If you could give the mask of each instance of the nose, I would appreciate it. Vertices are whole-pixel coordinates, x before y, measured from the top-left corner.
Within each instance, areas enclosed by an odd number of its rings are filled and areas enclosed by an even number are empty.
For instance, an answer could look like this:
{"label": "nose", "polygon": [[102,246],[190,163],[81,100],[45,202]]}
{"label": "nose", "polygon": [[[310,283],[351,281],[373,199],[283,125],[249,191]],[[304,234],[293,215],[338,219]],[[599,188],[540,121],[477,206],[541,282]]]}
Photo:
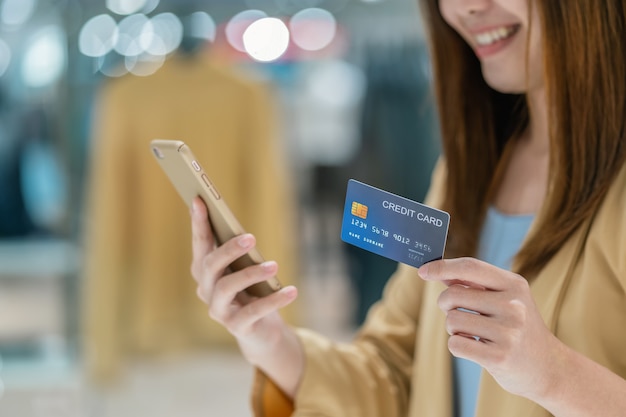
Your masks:
{"label": "nose", "polygon": [[493,0],[456,0],[458,9],[461,13],[470,15],[479,14],[483,12],[489,8]]}

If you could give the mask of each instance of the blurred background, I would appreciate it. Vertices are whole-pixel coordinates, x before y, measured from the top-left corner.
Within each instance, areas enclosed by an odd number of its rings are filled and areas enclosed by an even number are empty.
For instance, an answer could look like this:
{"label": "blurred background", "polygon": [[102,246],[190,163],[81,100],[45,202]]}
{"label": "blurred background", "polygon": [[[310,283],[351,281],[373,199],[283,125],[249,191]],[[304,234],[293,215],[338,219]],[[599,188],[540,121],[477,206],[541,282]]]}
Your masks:
{"label": "blurred background", "polygon": [[282,314],[294,325],[311,327],[341,341],[349,338],[364,319],[368,307],[378,299],[395,263],[340,242],[340,229],[347,179],[353,178],[422,202],[439,149],[428,57],[416,0],[0,0],[0,417],[56,416],[114,417],[135,416],[248,416],[252,370],[241,358],[231,337],[208,319],[206,308],[196,297],[190,273],[190,230],[188,211],[154,161],[149,144],[153,138],[185,140],[246,229],[254,233],[265,258],[279,260],[281,281],[299,286],[300,299]]}

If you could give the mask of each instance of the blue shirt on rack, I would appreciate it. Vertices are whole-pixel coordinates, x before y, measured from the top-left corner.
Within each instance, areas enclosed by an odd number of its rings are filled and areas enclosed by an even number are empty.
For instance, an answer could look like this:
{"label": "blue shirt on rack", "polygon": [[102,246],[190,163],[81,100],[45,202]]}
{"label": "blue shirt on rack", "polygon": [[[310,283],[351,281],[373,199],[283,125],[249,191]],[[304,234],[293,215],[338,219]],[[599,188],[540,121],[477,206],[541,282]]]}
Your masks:
{"label": "blue shirt on rack", "polygon": [[[491,206],[488,211],[481,235],[478,253],[478,258],[500,268],[510,269],[513,258],[520,248],[534,218],[534,215],[509,215],[501,213]],[[482,367],[474,362],[460,358],[453,358],[453,371],[455,410],[455,417],[474,417]]]}

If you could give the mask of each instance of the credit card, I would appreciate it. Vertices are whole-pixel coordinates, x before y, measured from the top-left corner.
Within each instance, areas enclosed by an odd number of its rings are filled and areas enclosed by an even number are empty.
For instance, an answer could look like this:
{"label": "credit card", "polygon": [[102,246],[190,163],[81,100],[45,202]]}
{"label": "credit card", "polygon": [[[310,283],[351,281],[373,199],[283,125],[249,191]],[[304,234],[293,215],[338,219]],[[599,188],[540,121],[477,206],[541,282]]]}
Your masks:
{"label": "credit card", "polygon": [[443,258],[447,236],[450,217],[448,213],[352,179],[348,183],[340,238],[347,243],[377,254],[418,268],[425,263]]}

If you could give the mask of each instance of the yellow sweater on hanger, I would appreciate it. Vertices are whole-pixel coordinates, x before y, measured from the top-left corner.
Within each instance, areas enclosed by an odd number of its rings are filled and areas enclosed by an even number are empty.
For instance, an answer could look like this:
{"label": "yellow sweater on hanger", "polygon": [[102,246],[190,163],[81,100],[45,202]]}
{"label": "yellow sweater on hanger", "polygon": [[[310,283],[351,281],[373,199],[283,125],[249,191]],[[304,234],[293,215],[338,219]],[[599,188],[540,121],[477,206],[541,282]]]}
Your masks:
{"label": "yellow sweater on hanger", "polygon": [[[158,72],[148,77],[127,76],[105,82],[96,102],[87,191],[84,278],[82,308],[83,351],[89,373],[99,379],[113,376],[125,355],[147,355],[222,344],[234,345],[234,339],[208,317],[207,308],[196,296],[196,284],[190,275],[191,252],[190,218],[188,210],[151,155],[149,143],[154,138],[183,140],[188,143],[244,227],[256,235],[259,248],[265,258],[277,260],[280,268],[279,277],[283,284],[293,283],[298,273],[298,248],[295,230],[295,195],[288,180],[288,164],[280,138],[278,120],[269,86],[210,63],[206,56],[171,57]],[[293,321],[295,312],[287,309],[287,319]]]}

